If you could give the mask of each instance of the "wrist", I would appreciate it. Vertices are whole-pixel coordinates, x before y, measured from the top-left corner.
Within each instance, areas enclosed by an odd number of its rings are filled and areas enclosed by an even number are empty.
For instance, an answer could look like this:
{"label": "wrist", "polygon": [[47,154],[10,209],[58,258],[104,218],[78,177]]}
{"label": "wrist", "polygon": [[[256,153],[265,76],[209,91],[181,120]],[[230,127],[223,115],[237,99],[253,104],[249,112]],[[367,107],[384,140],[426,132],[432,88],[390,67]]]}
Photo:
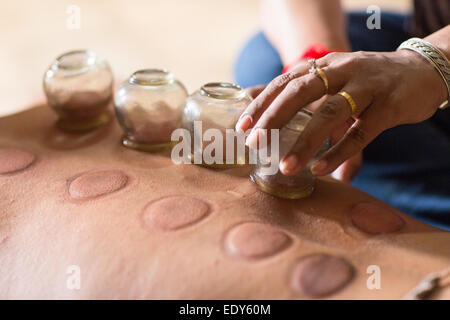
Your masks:
{"label": "wrist", "polygon": [[[450,94],[450,63],[448,59],[445,55],[439,48],[423,39],[415,38],[411,38],[404,42],[398,47],[397,51],[407,50],[415,53],[420,56],[421,60],[424,65],[426,60],[428,67],[432,66],[435,72],[434,75],[436,78],[437,73],[441,79],[441,85],[432,93],[442,92],[441,88],[442,84],[445,86],[446,97],[438,108],[443,109],[449,106]],[[431,84],[436,85],[435,81]]]}
{"label": "wrist", "polygon": [[417,66],[417,72],[420,73],[420,78],[428,82],[428,86],[423,87],[432,87],[434,92],[430,93],[430,97],[436,98],[434,105],[437,110],[440,104],[441,104],[449,98],[449,95],[447,87],[444,81],[439,73],[431,62],[418,53],[413,51],[407,50],[398,50],[396,53],[401,57],[408,66]]}

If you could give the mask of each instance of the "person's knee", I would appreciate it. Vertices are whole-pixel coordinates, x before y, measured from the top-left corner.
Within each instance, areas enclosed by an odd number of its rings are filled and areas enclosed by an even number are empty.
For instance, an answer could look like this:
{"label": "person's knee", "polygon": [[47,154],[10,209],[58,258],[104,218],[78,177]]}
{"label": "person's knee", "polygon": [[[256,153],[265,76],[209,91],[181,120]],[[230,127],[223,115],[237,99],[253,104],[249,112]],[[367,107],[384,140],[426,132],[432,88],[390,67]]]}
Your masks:
{"label": "person's knee", "polygon": [[249,87],[269,83],[270,81],[281,73],[283,67],[279,56],[277,52],[268,41],[263,33],[259,32],[250,39],[239,54],[234,69],[235,82],[243,87]]}

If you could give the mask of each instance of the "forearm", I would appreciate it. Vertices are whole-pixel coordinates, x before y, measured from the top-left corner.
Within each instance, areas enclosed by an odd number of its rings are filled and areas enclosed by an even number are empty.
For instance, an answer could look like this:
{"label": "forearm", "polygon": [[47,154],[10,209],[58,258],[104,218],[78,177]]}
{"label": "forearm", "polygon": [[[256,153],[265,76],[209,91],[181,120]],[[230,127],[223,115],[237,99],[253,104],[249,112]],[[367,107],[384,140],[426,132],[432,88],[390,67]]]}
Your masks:
{"label": "forearm", "polygon": [[298,57],[309,46],[314,43],[320,43],[333,50],[349,50],[349,44],[347,39],[345,15],[343,11],[339,0],[262,0],[262,21],[264,31],[269,40],[279,53],[284,64],[290,63]]}

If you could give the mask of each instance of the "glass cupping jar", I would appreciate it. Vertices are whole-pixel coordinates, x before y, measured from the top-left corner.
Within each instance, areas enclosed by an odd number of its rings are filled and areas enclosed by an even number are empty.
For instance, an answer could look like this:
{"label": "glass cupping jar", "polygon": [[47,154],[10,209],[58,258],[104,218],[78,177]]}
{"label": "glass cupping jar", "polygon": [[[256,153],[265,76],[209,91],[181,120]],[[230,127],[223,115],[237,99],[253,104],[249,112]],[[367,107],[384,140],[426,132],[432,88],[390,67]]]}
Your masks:
{"label": "glass cupping jar", "polygon": [[279,155],[278,159],[277,170],[275,174],[266,174],[267,170],[263,169],[270,166],[271,161],[275,161],[271,155],[268,156],[269,164],[263,164],[259,161],[250,174],[250,180],[257,185],[259,189],[274,196],[287,199],[298,199],[308,197],[314,190],[315,182],[315,178],[311,172],[311,166],[312,162],[322,155],[328,149],[330,144],[328,139],[303,170],[294,176],[286,176],[281,173],[279,169],[279,161],[290,151],[311,118],[312,113],[306,110],[300,110],[292,120],[280,130],[279,137]]}
{"label": "glass cupping jar", "polygon": [[187,91],[181,82],[175,79],[169,71],[164,69],[147,69],[137,71],[130,76],[128,80],[124,81],[116,92],[114,98],[115,111],[119,123],[124,131],[124,135],[122,139],[122,144],[127,147],[138,150],[148,152],[156,152],[167,148],[173,145],[171,141],[171,135],[173,131],[181,127],[183,111],[185,102],[188,95]]}
{"label": "glass cupping jar", "polygon": [[[192,146],[190,155],[191,162],[212,168],[225,168],[238,166],[248,163],[248,150],[245,146],[245,135],[242,135],[242,139],[237,139],[237,136],[227,138],[227,128],[234,131],[235,126],[241,115],[250,103],[251,99],[241,87],[233,83],[217,82],[213,82],[204,85],[187,99],[184,111],[183,120],[183,127],[190,132]],[[222,154],[219,156],[213,155],[215,159],[220,157],[219,161],[206,161],[204,153],[211,148],[210,144],[216,142],[216,138],[208,139],[213,141],[204,141],[204,135],[208,129],[215,129],[216,133],[220,133],[222,140]],[[227,154],[227,144],[229,149],[234,151]]]}
{"label": "glass cupping jar", "polygon": [[112,99],[113,85],[113,75],[109,65],[104,58],[88,50],[78,50],[65,53],[58,57],[49,67],[44,76],[43,84],[45,93],[50,107],[58,114],[59,118],[57,125],[62,129],[68,131],[88,131],[99,127],[107,123],[111,118],[108,108],[109,103]]}

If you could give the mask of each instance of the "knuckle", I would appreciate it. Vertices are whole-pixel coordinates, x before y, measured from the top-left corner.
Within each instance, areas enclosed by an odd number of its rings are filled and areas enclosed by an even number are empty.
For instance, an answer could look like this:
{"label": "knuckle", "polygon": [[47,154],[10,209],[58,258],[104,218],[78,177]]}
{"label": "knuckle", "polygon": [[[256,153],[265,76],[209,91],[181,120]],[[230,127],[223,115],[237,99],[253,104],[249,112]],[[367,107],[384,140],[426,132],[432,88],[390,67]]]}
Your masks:
{"label": "knuckle", "polygon": [[265,110],[258,122],[258,126],[262,128],[273,129],[279,129],[279,124],[281,120],[280,113],[275,110],[272,108],[267,108],[269,109]]}
{"label": "knuckle", "polygon": [[348,132],[348,136],[350,140],[358,146],[364,146],[366,141],[367,141],[367,134],[366,130],[365,130],[360,127],[356,126],[351,128],[350,129]]}
{"label": "knuckle", "polygon": [[[383,116],[384,114],[383,121],[384,125],[389,128],[400,124],[398,120],[402,118],[402,114],[397,108],[393,107],[390,107],[392,108],[383,108]],[[402,101],[397,101],[399,102],[395,102],[391,103],[387,102],[386,105],[391,106],[396,106],[401,105]]]}
{"label": "knuckle", "polygon": [[259,125],[264,128],[265,128],[269,127],[272,122],[273,124],[275,117],[276,119],[276,113],[273,112],[269,110],[266,110],[263,115],[260,119],[259,121]]}
{"label": "knuckle", "polygon": [[364,60],[367,60],[367,53],[362,51],[357,51],[359,52],[354,52],[348,53],[343,56],[342,57],[339,62],[339,67],[344,68],[351,69],[355,69],[360,67]]}
{"label": "knuckle", "polygon": [[252,116],[256,113],[263,108],[263,100],[261,96],[259,96],[259,97],[252,101],[250,105],[248,106],[244,112],[244,113],[248,114]]}
{"label": "knuckle", "polygon": [[294,76],[293,75],[292,73],[286,73],[277,77],[271,82],[271,86],[274,87],[279,87],[283,86],[287,83],[292,80]]}
{"label": "knuckle", "polygon": [[251,97],[249,98],[255,99],[263,92],[264,88],[260,86],[254,86],[256,87],[251,87],[246,89],[247,95]]}
{"label": "knuckle", "polygon": [[323,58],[324,59],[327,61],[329,66],[332,66],[338,68],[342,67],[345,61],[347,61],[349,58],[353,53],[333,52],[331,53],[330,53]]}
{"label": "knuckle", "polygon": [[345,67],[354,69],[362,67],[365,61],[368,61],[372,56],[370,52],[362,51],[359,51],[355,52],[347,53],[343,58],[341,62],[341,67]]}
{"label": "knuckle", "polygon": [[386,85],[387,81],[384,81],[378,77],[375,76],[373,77],[368,78],[368,83],[369,83],[373,84],[370,89],[367,89],[366,92],[368,92],[372,99],[373,100],[378,99],[376,100],[381,100],[386,98],[386,93],[388,88],[387,83]]}
{"label": "knuckle", "polygon": [[305,137],[299,137],[299,138],[294,145],[291,151],[296,153],[300,155],[298,156],[304,156],[305,153],[308,153],[309,150],[311,150],[312,146],[311,140]]}
{"label": "knuckle", "polygon": [[292,91],[297,92],[301,90],[305,87],[305,85],[304,81],[299,79],[294,79],[296,80],[293,80],[288,83],[286,88],[288,91]]}
{"label": "knuckle", "polygon": [[352,54],[348,56],[343,61],[343,66],[345,67],[354,68],[358,66],[359,64],[359,59],[357,55],[356,54]]}
{"label": "knuckle", "polygon": [[327,119],[332,119],[338,116],[340,107],[339,106],[337,102],[333,101],[327,101],[318,111],[319,114],[322,118]]}
{"label": "knuckle", "polygon": [[339,59],[342,55],[342,53],[338,52],[332,52],[328,54],[324,57],[325,60],[330,61],[331,61]]}

